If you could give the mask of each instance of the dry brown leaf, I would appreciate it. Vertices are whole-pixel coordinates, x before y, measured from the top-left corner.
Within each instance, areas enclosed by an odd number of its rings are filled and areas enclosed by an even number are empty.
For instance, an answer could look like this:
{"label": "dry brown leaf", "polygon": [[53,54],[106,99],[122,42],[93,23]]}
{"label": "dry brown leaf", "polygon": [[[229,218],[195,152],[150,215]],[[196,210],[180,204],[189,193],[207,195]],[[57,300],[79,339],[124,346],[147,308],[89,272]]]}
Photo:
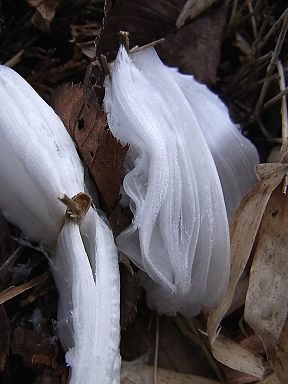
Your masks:
{"label": "dry brown leaf", "polygon": [[181,72],[193,74],[198,81],[208,84],[214,84],[217,80],[218,65],[221,57],[221,48],[227,17],[227,9],[223,1],[221,3],[198,18],[194,20],[189,24],[179,29],[176,34],[172,34],[166,37],[165,42],[156,48],[159,53],[161,58],[167,65],[178,67]]}
{"label": "dry brown leaf", "polygon": [[120,319],[121,329],[127,329],[128,324],[132,323],[135,318],[137,311],[137,302],[139,298],[141,290],[138,275],[134,273],[132,268],[130,265],[126,265],[122,263],[120,265],[120,298],[121,296],[120,305]]}
{"label": "dry brown leaf", "polygon": [[272,374],[268,376],[264,379],[256,383],[259,384],[280,384],[280,383],[275,373]]}
{"label": "dry brown leaf", "polygon": [[165,0],[161,1],[139,0],[132,1],[124,0],[119,0],[113,5],[109,4],[104,21],[104,26],[97,44],[97,55],[103,54],[107,56],[108,61],[114,60],[119,46],[119,31],[129,31],[130,48],[144,45],[161,38],[165,38],[165,43],[157,45],[157,50],[161,59],[165,64],[177,67],[183,72],[192,74],[200,81],[207,83],[215,83],[217,78],[217,70],[221,53],[221,48],[227,17],[227,9],[223,2],[213,9],[202,15],[190,24],[178,29],[176,27],[176,21],[185,3],[185,0]]}
{"label": "dry brown leaf", "polygon": [[271,360],[274,369],[277,377],[280,383],[283,384],[287,384],[288,382],[288,320],[286,320],[285,324],[280,337],[278,341],[277,348],[275,353]]}
{"label": "dry brown leaf", "polygon": [[179,28],[183,26],[188,19],[191,19],[197,16],[203,12],[211,6],[216,2],[219,0],[187,0],[187,1],[177,19],[176,24],[177,28]]}
{"label": "dry brown leaf", "polygon": [[261,379],[264,377],[265,369],[262,358],[258,355],[247,349],[242,346],[234,341],[219,335],[215,342],[213,343],[211,347],[214,357],[223,364],[231,368]]}
{"label": "dry brown leaf", "polygon": [[120,0],[111,5],[112,1],[106,8],[106,13],[104,21],[104,27],[101,33],[100,38],[97,44],[97,54],[103,54],[107,56],[108,61],[114,60],[116,54],[119,46],[119,31],[129,31],[130,44],[131,48],[137,45],[141,46],[166,36],[171,33],[176,32],[176,27],[175,22],[186,0],[165,0],[161,1],[139,0]]}
{"label": "dry brown leaf", "polygon": [[[132,362],[127,362],[123,361],[121,371],[121,384],[154,384],[153,373],[153,366],[150,365]],[[220,384],[220,382],[202,377],[190,374],[179,373],[174,371],[158,368],[157,371],[157,384]]]}
{"label": "dry brown leaf", "polygon": [[288,197],[282,193],[282,185],[279,185],[273,192],[268,202],[259,230],[259,236],[254,258],[250,272],[249,285],[246,298],[244,318],[262,341],[267,355],[270,356],[275,351],[278,339],[280,335],[287,315],[288,305],[288,287],[287,283],[288,269],[287,249],[288,245],[288,238],[287,234],[288,222]]}
{"label": "dry brown leaf", "polygon": [[[268,177],[275,172],[281,170],[285,171],[287,168],[287,164],[273,163],[264,163],[256,165],[255,169],[256,175],[258,180],[262,180]],[[279,156],[279,153],[276,155]]]}
{"label": "dry brown leaf", "polygon": [[26,0],[29,5],[35,8],[36,8],[37,12],[41,15],[42,19],[48,23],[49,24],[51,23],[54,17],[56,9],[57,9],[61,2],[61,0]]}
{"label": "dry brown leaf", "polygon": [[257,183],[243,199],[234,217],[231,229],[231,270],[229,283],[226,295],[222,300],[210,313],[208,318],[207,329],[211,345],[215,341],[220,323],[232,302],[236,286],[238,282],[250,255],[258,230],[261,221],[267,204],[272,193],[282,181],[288,166],[283,169],[274,172],[267,178]]}
{"label": "dry brown leaf", "polygon": [[119,197],[119,191],[123,176],[123,165],[127,147],[123,147],[112,135],[109,129],[106,129],[106,116],[103,110],[99,107],[96,97],[95,100],[87,98],[84,87],[80,86],[64,86],[55,91],[54,100],[54,108],[56,112],[61,118],[63,122],[76,144],[79,151],[95,182],[108,209],[112,210]]}
{"label": "dry brown leaf", "polygon": [[[44,323],[42,325],[42,332],[36,332],[18,325],[12,334],[11,347],[12,353],[20,355],[25,366],[33,368],[48,368],[54,379],[53,383],[57,383],[59,376],[63,381],[60,383],[66,383],[68,371],[67,367],[57,361],[57,355],[58,351],[57,344],[53,340],[53,334],[51,329]],[[42,381],[42,383],[46,383],[46,381]]]}

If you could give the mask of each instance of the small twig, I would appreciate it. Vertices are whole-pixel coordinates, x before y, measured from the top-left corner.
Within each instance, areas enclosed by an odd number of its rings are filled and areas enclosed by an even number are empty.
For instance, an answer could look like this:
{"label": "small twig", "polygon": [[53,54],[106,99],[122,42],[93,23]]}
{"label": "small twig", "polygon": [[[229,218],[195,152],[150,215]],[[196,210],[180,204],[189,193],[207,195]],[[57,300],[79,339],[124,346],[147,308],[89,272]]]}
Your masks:
{"label": "small twig", "polygon": [[3,64],[6,66],[11,68],[13,67],[21,61],[21,56],[23,55],[24,51],[24,49],[21,50],[11,58]]}
{"label": "small twig", "polygon": [[256,120],[259,116],[261,111],[266,94],[271,81],[271,76],[276,65],[282,46],[287,31],[288,25],[288,13],[287,13],[284,19],[282,27],[280,32],[278,38],[271,60],[267,68],[265,80],[262,87],[256,106],[254,114],[252,117],[252,120]]}
{"label": "small twig", "polygon": [[130,46],[129,37],[129,32],[125,31],[120,31],[119,36],[120,34],[120,43],[123,44],[123,45],[126,50],[128,54],[129,52],[129,44]]}
{"label": "small twig", "polygon": [[92,198],[89,194],[81,192],[71,198],[64,194],[58,198],[61,202],[67,206],[67,209],[65,215],[65,220],[72,220],[79,224],[79,223],[83,218],[86,214],[92,202]]}
{"label": "small twig", "polygon": [[63,204],[67,206],[68,210],[75,213],[76,214],[80,214],[80,208],[78,204],[73,199],[69,197],[65,194],[64,194],[58,198]]}
{"label": "small twig", "polygon": [[225,384],[225,380],[215,361],[214,357],[213,357],[207,344],[204,340],[204,336],[205,338],[204,333],[199,331],[200,326],[195,327],[194,320],[196,323],[197,319],[189,319],[179,315],[176,318],[175,322],[184,336],[187,336],[192,342],[197,344],[201,349],[209,364],[211,368],[220,382]]}
{"label": "small twig", "polygon": [[107,59],[105,55],[101,54],[100,56],[102,68],[105,74],[105,76],[107,76],[111,77],[111,74],[109,65],[107,61]]}
{"label": "small twig", "polygon": [[261,32],[261,35],[259,32],[259,37],[254,41],[253,46],[254,49],[261,49],[265,46],[267,42],[271,37],[277,29],[285,17],[287,17],[288,13],[288,9],[286,9],[278,19],[272,25],[270,29],[266,35],[264,36],[263,37]]}
{"label": "small twig", "polygon": [[285,101],[285,96],[287,95],[288,91],[288,87],[285,88],[285,89],[280,92],[279,93],[264,104],[263,109],[264,110],[269,108],[277,102],[282,99],[282,104],[283,102],[283,95]]}
{"label": "small twig", "polygon": [[47,272],[27,282],[16,287],[12,286],[6,289],[0,293],[0,304],[2,304],[24,292],[41,284],[47,280],[49,276]]}
{"label": "small twig", "polygon": [[130,54],[135,53],[141,51],[150,47],[153,47],[164,42],[166,40],[163,38],[156,40],[149,43],[145,45],[138,47],[140,46],[136,46],[132,48],[129,52]]}
{"label": "small twig", "polygon": [[266,138],[267,139],[271,141],[272,138],[270,133],[268,131],[263,123],[259,117],[257,121],[261,131]]}
{"label": "small twig", "polygon": [[235,17],[237,11],[238,5],[238,0],[233,0],[233,2],[232,6],[229,7],[231,7],[231,11],[228,23],[227,24],[228,28],[229,27],[233,24],[233,21]]}
{"label": "small twig", "polygon": [[23,251],[24,246],[20,245],[21,246],[17,248],[0,267],[0,279],[2,279],[2,278],[12,266],[17,260],[20,257],[21,253],[22,249]]}
{"label": "small twig", "polygon": [[288,92],[288,86],[286,89],[285,77],[283,68],[282,64],[280,60],[278,60],[277,65],[277,67],[279,75],[279,85],[282,96],[281,95],[282,100],[281,105],[281,110],[282,130],[282,148],[287,144],[288,136],[287,114],[287,104],[286,95]]}
{"label": "small twig", "polygon": [[251,0],[247,0],[247,3],[249,14],[251,18],[251,21],[253,36],[255,40],[257,36],[257,28],[255,16],[253,8],[252,2]]}
{"label": "small twig", "polygon": [[157,377],[158,363],[159,345],[159,316],[160,315],[156,314],[156,322],[155,339],[155,344],[154,361],[153,374],[154,380],[154,384],[157,384]]}

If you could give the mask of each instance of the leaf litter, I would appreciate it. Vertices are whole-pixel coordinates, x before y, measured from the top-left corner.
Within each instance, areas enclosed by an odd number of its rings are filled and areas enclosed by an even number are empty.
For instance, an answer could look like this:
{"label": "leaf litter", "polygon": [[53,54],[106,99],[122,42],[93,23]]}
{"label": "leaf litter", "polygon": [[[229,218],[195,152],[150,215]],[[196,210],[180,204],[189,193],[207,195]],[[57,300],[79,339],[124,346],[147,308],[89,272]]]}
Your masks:
{"label": "leaf litter", "polygon": [[[286,104],[285,92],[277,96],[278,75],[273,72],[269,78],[270,85],[267,96],[271,100],[276,92],[277,100],[264,110],[258,98],[266,76],[265,71],[271,59],[268,53],[274,49],[286,10],[277,5],[278,13],[273,22],[260,24],[262,1],[257,2],[255,9],[249,10],[246,2],[233,2],[228,9],[217,3],[195,12],[191,1],[133,2],[121,0],[117,2],[106,2],[106,16],[102,32],[94,23],[88,28],[89,51],[79,44],[86,40],[85,28],[78,28],[74,43],[81,52],[73,56],[69,66],[58,60],[52,66],[52,71],[45,72],[45,68],[51,68],[51,55],[43,51],[41,64],[30,78],[48,95],[51,88],[70,77],[77,82],[84,75],[88,57],[94,60],[92,36],[99,36],[97,52],[107,56],[108,61],[112,60],[119,43],[119,30],[127,30],[130,34],[131,46],[147,44],[164,36],[167,42],[158,48],[163,59],[208,83],[215,84],[220,77],[218,89],[222,90],[225,98],[229,96],[233,115],[237,115],[237,121],[247,122],[247,117],[252,116],[258,103],[261,107],[257,112],[260,121],[249,121],[246,128],[256,140],[268,142],[271,149],[271,128],[267,137],[265,128],[269,125],[275,126],[273,139],[278,139],[282,126],[288,123],[283,111]],[[205,329],[207,319],[207,331],[215,363],[224,376],[227,383],[243,383],[282,384],[288,382],[287,297],[286,227],[286,195],[282,193],[286,186],[286,173],[288,169],[283,151],[273,164],[262,164],[256,168],[259,180],[242,202],[231,225],[232,265],[228,292],[218,306],[209,313],[205,310],[199,319],[199,337],[208,345]],[[107,127],[106,118],[101,108],[103,80],[97,71],[89,74],[84,85],[64,85],[56,90],[53,105],[71,134],[86,165],[99,190],[103,208],[111,217],[115,233],[130,222],[129,214],[120,209],[118,203],[126,148],[113,139]],[[158,383],[164,382],[179,383],[192,382],[204,384],[222,382],[195,375],[176,373],[170,369],[186,370],[184,366],[180,366],[175,355],[169,353],[172,362],[157,370]],[[53,25],[60,21],[57,16],[59,1],[26,1],[37,10],[38,25],[32,17],[32,23],[46,33],[53,33]],[[125,346],[132,340],[126,335],[134,329],[140,315],[153,318],[153,314],[143,304],[143,297],[139,291],[129,300],[124,322],[127,331],[123,335]],[[153,368],[142,361],[123,364],[123,375],[126,371],[125,383],[153,382]],[[36,361],[46,362],[46,368],[39,371],[38,380],[52,378],[57,382],[65,382],[65,371],[58,368],[53,373],[47,372],[53,365],[46,346],[42,343],[43,357],[37,356]],[[22,294],[27,298],[21,301],[17,296],[6,304],[8,317],[4,313],[1,319],[11,319],[14,302],[28,316],[27,305],[51,294],[51,289],[41,295],[41,288],[34,297],[28,292]],[[244,308],[228,312],[244,272],[249,278]],[[1,327],[1,367],[7,370],[8,351],[10,332],[7,327]],[[236,44],[235,31],[239,34],[238,47],[240,64],[236,63],[238,73],[230,74],[231,66],[235,65],[235,60],[227,60],[227,44]],[[25,358],[25,352],[15,348],[15,340],[19,339],[19,329],[14,322],[12,327],[13,353]],[[129,271],[123,283],[124,291],[136,291],[133,272]],[[153,350],[153,335],[148,326],[140,329],[140,338],[149,335],[147,345]],[[17,60],[16,67],[27,72],[27,60],[25,50]],[[136,348],[126,347],[124,355],[132,360],[140,356]],[[36,353],[36,341],[24,329],[25,339],[31,338],[31,354]],[[170,329],[166,341],[168,349],[175,344]],[[247,71],[257,60],[263,60],[264,66]],[[266,121],[272,109],[277,116],[272,123]],[[284,68],[282,73],[287,74],[287,58],[282,50]],[[252,336],[266,351],[248,342]],[[266,159],[267,149],[263,150],[260,144],[261,158]],[[237,321],[244,315],[244,327],[239,327]],[[179,24],[180,11],[185,17],[184,25]],[[24,359],[24,365],[31,368],[32,360]],[[194,335],[194,341],[186,335],[192,345],[199,339]],[[183,361],[189,354],[183,346]],[[9,277],[2,289],[14,281]],[[135,309],[138,296],[140,301],[137,315]],[[273,19],[271,8],[267,8],[266,13]],[[82,18],[78,24],[73,21],[73,25],[86,25]],[[230,86],[221,77],[226,73]],[[282,118],[278,101],[282,99]],[[162,323],[159,338],[163,340]],[[94,7],[91,1],[87,1],[88,7]],[[248,33],[242,33],[245,25]],[[64,0],[60,8],[65,8]],[[139,21],[139,11],[143,18]],[[255,83],[254,90],[249,86]],[[23,51],[15,49],[15,53]]]}

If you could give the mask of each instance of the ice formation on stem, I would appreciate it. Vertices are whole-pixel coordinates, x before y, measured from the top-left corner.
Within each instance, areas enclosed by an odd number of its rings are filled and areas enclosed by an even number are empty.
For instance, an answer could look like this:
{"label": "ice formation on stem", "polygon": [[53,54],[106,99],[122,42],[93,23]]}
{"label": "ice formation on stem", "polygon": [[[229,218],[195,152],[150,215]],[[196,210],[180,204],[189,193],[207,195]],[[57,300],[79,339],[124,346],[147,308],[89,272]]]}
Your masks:
{"label": "ice formation on stem", "polygon": [[[122,141],[130,144],[126,160],[127,172],[123,183],[124,189],[131,200],[130,207],[134,215],[133,223],[117,237],[117,245],[135,264],[148,273],[152,280],[147,283],[148,299],[150,305],[165,313],[181,312],[193,316],[198,313],[202,304],[212,306],[218,301],[226,288],[229,276],[229,229],[223,194],[218,174],[219,168],[227,166],[219,160],[218,173],[206,140],[203,134],[204,124],[201,120],[203,112],[193,108],[188,91],[183,93],[184,84],[179,88],[181,76],[162,64],[153,48],[145,49],[129,56],[123,47],[120,47],[113,69],[111,77],[106,79],[105,107],[108,114],[108,123],[113,135]],[[210,135],[221,129],[223,120],[212,120],[216,126]],[[225,138],[223,130],[222,142],[217,145],[220,152]],[[251,146],[252,152],[255,160],[256,150]]]}
{"label": "ice formation on stem", "polygon": [[65,207],[58,199],[63,194],[73,197],[80,192],[85,192],[83,168],[73,142],[60,119],[30,86],[27,82],[11,69],[0,66],[0,128],[1,140],[0,163],[0,208],[6,218],[18,226],[30,240],[37,241],[49,249],[54,256],[51,261],[52,270],[59,290],[58,330],[62,344],[67,350],[66,359],[71,368],[70,383],[76,384],[105,383],[110,384],[119,382],[119,277],[117,252],[111,231],[94,209],[90,208],[87,214],[81,222],[64,221]]}

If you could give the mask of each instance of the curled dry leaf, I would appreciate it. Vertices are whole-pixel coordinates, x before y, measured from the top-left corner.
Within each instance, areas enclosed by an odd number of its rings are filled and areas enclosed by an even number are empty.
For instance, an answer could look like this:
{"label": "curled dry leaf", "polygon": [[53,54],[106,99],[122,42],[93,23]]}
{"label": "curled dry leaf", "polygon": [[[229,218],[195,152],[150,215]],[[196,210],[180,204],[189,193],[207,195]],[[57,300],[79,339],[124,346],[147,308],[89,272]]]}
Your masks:
{"label": "curled dry leaf", "polygon": [[288,320],[286,320],[286,321],[279,339],[277,344],[277,348],[275,353],[272,358],[272,363],[274,370],[275,370],[278,381],[275,380],[275,384],[278,384],[278,382],[282,384],[287,384],[288,380]]}
{"label": "curled dry leaf", "polygon": [[63,122],[73,139],[100,192],[104,202],[107,208],[112,210],[119,196],[119,191],[123,176],[123,165],[127,147],[123,147],[112,135],[109,129],[106,129],[106,116],[104,112],[100,107],[96,99],[90,102],[83,86],[65,86],[56,90],[54,96],[54,108],[56,112],[61,118]]}
{"label": "curled dry leaf", "polygon": [[282,181],[288,168],[288,165],[282,169],[272,172],[272,174],[256,184],[245,197],[239,207],[233,219],[231,231],[231,270],[229,283],[226,295],[218,305],[210,312],[208,320],[207,328],[210,341],[213,344],[217,336],[218,329],[221,321],[229,308],[231,304],[236,286],[239,280],[250,255],[258,230],[261,221],[267,204],[272,193]]}
{"label": "curled dry leaf", "polygon": [[[122,362],[121,379],[121,384],[142,384],[153,383],[153,373],[154,367],[146,364],[137,363],[133,362]],[[157,383],[160,384],[219,384],[221,382],[210,379],[190,374],[179,373],[174,371],[158,368],[157,371]]]}
{"label": "curled dry leaf", "polygon": [[282,185],[279,185],[273,192],[268,202],[259,230],[259,237],[250,273],[249,284],[246,298],[245,309],[245,319],[262,341],[268,357],[275,351],[277,343],[287,315],[288,303],[288,287],[287,283],[288,269],[287,251],[288,241],[287,233],[288,217],[288,197],[282,191]]}
{"label": "curled dry leaf", "polygon": [[215,342],[212,345],[212,352],[215,358],[223,364],[231,368],[248,374],[257,378],[262,379],[264,376],[265,368],[263,363],[263,359],[258,355],[249,350],[237,343],[221,335],[219,335]]}
{"label": "curled dry leaf", "polygon": [[[264,369],[262,360],[258,355],[251,352],[249,355],[250,360],[248,365],[243,365],[241,361],[233,358],[233,354],[236,353],[245,356],[247,350],[236,343],[228,341],[223,342],[223,336],[217,336],[220,323],[230,306],[232,301],[236,286],[248,260],[257,235],[260,224],[268,202],[273,192],[280,184],[285,177],[288,167],[280,165],[276,170],[273,168],[270,173],[268,171],[265,178],[257,183],[250,191],[243,200],[234,217],[231,230],[231,273],[227,292],[222,300],[210,313],[208,318],[207,329],[213,353],[216,359],[222,362],[228,366],[263,379]],[[230,343],[230,353],[225,353],[227,349],[226,343]]]}

